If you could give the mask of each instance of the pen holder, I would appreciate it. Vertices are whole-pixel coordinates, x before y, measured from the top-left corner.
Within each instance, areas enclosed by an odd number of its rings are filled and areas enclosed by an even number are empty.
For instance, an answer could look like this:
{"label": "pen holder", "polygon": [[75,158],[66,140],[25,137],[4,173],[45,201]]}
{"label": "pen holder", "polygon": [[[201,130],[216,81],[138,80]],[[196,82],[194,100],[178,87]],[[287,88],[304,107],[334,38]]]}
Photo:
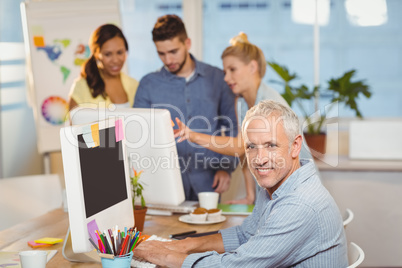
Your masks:
{"label": "pen holder", "polygon": [[130,252],[130,253],[123,255],[119,256],[115,256],[114,259],[112,259],[101,257],[101,261],[102,265],[103,268],[130,268],[131,266],[131,261],[133,256],[133,252]]}

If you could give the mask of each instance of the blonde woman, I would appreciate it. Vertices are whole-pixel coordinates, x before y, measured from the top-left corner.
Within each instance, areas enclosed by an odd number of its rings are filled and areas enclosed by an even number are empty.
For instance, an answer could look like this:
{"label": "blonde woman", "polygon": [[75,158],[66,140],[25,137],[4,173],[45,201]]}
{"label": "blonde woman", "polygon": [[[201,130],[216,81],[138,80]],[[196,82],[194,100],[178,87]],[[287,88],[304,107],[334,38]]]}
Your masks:
{"label": "blonde woman", "polygon": [[[246,34],[241,32],[229,41],[231,45],[224,50],[221,57],[225,74],[224,80],[237,96],[235,103],[239,126],[241,126],[247,111],[262,100],[273,100],[288,106],[287,102],[283,98],[279,93],[265,84],[262,80],[266,71],[266,61],[262,50],[255,45],[249,42]],[[229,201],[228,203],[253,204],[255,200],[255,182],[253,177],[248,169],[244,156],[245,150],[240,130],[237,137],[221,136],[212,136],[205,134],[196,132],[191,130],[191,125],[187,126],[177,118],[175,119],[180,129],[175,133],[175,137],[179,137],[178,142],[188,139],[188,140],[218,153],[240,157],[243,172],[245,180],[246,192],[246,197],[242,199]]]}

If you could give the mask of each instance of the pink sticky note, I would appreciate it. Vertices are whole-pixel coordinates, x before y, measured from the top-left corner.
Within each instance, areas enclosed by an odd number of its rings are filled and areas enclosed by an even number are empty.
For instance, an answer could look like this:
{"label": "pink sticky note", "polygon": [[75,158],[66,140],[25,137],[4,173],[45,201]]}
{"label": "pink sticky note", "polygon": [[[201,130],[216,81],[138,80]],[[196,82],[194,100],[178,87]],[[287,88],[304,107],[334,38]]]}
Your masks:
{"label": "pink sticky note", "polygon": [[122,121],[123,120],[119,119],[115,121],[115,130],[116,142],[117,142],[121,141],[124,137]]}
{"label": "pink sticky note", "polygon": [[33,241],[28,241],[28,245],[32,247],[33,248],[41,247],[45,247],[52,246],[52,244],[38,243],[36,243],[36,242],[32,240]]}
{"label": "pink sticky note", "polygon": [[95,243],[97,243],[94,241],[98,241],[95,231],[95,230],[99,230],[99,229],[95,220],[95,219],[93,220],[87,224],[87,228],[90,236]]}

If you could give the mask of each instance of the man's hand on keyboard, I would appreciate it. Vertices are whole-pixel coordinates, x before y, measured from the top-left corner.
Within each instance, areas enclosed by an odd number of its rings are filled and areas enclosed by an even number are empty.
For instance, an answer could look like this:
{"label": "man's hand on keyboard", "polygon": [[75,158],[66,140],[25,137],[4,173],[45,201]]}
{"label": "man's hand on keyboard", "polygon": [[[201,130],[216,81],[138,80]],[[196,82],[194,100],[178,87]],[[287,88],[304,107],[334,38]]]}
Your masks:
{"label": "man's hand on keyboard", "polygon": [[198,239],[190,238],[185,238],[187,239],[179,240],[174,240],[167,242],[164,244],[166,248],[176,252],[188,254],[192,253],[196,253],[200,251],[195,250],[198,248]]}
{"label": "man's hand on keyboard", "polygon": [[176,244],[177,241],[168,242],[160,241],[144,241],[139,246],[135,248],[134,252],[134,256],[138,257],[155,264],[162,266],[177,267],[181,267],[182,264],[187,256],[185,253],[175,250],[168,248],[168,244]]}
{"label": "man's hand on keyboard", "polygon": [[211,234],[211,235],[174,241],[168,241],[166,240],[162,241],[155,236],[151,236],[147,241],[140,243],[138,247],[135,248],[133,256],[144,259],[149,262],[162,266],[175,267],[181,267],[186,257],[191,253],[202,252],[214,250],[220,253],[224,253],[224,247],[221,233]]}

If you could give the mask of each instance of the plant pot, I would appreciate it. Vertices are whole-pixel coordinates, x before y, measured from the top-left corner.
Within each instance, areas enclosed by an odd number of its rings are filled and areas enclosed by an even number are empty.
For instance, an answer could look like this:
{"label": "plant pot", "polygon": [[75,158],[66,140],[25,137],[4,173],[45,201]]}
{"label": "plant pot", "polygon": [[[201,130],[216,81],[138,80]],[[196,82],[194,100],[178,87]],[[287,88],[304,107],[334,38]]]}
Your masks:
{"label": "plant pot", "polygon": [[318,158],[322,157],[326,152],[326,134],[324,133],[316,134],[312,134],[304,133],[304,137],[306,141],[307,144],[311,150],[311,153],[313,157]]}
{"label": "plant pot", "polygon": [[134,214],[135,226],[137,229],[137,230],[142,232],[143,230],[145,219],[146,213],[147,211],[147,207],[141,208],[143,207],[139,206],[135,205],[134,208]]}

